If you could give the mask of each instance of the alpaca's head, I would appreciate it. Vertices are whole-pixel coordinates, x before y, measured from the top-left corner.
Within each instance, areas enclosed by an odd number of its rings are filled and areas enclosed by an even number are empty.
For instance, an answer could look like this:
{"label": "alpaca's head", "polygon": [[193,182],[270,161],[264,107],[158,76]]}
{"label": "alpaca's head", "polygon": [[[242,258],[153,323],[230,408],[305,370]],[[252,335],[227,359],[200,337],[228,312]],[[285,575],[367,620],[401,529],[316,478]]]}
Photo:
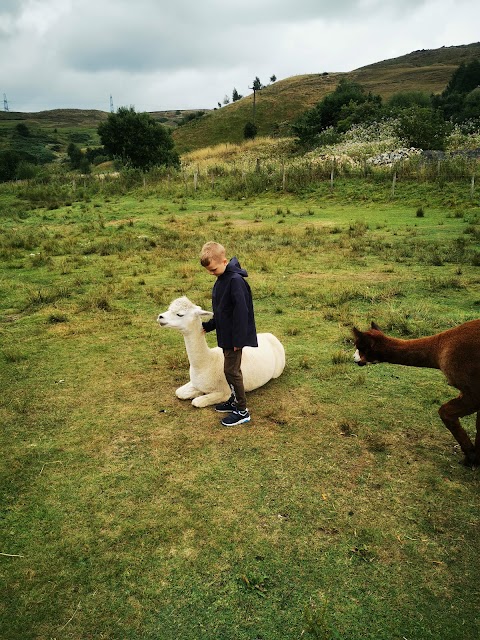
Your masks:
{"label": "alpaca's head", "polygon": [[200,326],[201,321],[212,317],[212,313],[204,310],[199,306],[194,304],[185,296],[184,296],[173,301],[167,310],[159,315],[157,320],[161,327],[173,328],[182,332],[187,333]]}
{"label": "alpaca's head", "polygon": [[362,332],[353,327],[352,331],[354,336],[354,342],[356,349],[354,356],[354,361],[360,366],[381,362],[383,360],[382,353],[382,345],[384,335],[376,324],[372,322],[370,330]]}

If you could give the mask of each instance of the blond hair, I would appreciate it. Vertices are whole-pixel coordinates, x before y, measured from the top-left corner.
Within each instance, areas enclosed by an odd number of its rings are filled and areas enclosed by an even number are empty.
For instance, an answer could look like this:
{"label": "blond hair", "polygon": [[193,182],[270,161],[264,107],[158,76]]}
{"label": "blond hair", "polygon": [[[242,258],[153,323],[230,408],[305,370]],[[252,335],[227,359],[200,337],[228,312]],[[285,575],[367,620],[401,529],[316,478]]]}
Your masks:
{"label": "blond hair", "polygon": [[201,265],[205,267],[209,265],[212,260],[221,260],[225,259],[226,255],[226,251],[223,245],[213,241],[209,241],[203,245],[200,255],[200,261]]}

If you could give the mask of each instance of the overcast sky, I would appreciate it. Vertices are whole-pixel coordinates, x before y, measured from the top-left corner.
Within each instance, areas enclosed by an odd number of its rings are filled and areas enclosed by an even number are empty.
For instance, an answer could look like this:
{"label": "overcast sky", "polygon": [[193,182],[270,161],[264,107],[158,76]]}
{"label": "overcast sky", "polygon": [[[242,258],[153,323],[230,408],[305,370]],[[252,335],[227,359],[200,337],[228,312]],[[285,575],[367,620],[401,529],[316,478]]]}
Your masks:
{"label": "overcast sky", "polygon": [[137,111],[213,108],[236,88],[241,95],[248,95],[255,76],[266,85],[273,74],[279,79],[309,73],[347,71],[418,50],[473,43],[480,40],[480,0],[251,0],[38,0],[0,0],[0,97],[6,95],[10,111],[38,111],[59,108],[97,109],[109,111],[111,94],[115,110],[120,106],[134,106]]}

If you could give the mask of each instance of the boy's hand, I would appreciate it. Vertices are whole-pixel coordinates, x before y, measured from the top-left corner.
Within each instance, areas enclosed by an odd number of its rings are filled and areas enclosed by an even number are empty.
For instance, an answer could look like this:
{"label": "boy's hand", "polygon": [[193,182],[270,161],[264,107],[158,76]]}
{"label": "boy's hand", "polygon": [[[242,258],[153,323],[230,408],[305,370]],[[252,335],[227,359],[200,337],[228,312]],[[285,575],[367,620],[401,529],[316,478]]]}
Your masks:
{"label": "boy's hand", "polygon": [[242,349],[239,347],[234,347],[234,351],[237,351]]}

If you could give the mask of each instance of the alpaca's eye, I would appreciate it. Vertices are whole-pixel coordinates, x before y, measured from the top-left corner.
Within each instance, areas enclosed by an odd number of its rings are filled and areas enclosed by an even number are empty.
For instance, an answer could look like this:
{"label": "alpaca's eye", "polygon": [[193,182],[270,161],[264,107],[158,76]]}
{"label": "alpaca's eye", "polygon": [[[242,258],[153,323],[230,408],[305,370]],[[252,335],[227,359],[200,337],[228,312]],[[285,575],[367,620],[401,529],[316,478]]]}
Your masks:
{"label": "alpaca's eye", "polygon": [[185,315],[184,314],[178,313],[176,315],[181,318]]}

